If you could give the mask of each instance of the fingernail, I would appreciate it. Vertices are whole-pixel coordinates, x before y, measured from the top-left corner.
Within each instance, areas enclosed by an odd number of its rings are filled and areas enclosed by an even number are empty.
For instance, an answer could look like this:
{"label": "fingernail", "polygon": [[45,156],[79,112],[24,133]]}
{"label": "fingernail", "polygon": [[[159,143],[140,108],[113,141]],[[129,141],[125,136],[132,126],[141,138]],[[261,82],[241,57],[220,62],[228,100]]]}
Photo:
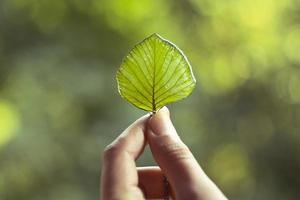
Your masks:
{"label": "fingernail", "polygon": [[156,135],[162,135],[169,134],[174,131],[173,130],[174,128],[170,119],[170,115],[169,111],[167,107],[162,107],[158,112],[151,116],[151,117],[148,122],[148,128]]}

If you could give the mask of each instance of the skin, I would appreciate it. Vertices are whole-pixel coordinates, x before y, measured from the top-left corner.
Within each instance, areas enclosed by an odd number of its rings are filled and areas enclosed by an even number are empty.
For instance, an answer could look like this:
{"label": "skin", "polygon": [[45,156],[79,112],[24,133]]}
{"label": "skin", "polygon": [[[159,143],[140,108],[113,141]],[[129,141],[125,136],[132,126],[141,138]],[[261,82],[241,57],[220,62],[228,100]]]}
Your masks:
{"label": "skin", "polygon": [[[101,200],[132,200],[155,199],[163,199],[164,195],[164,191],[163,176],[166,176],[169,181],[172,199],[181,200],[225,200],[227,199],[223,194],[204,172],[186,145],[180,139],[171,121],[168,109],[165,106],[152,116],[146,115],[140,118],[132,124],[113,142],[106,147],[103,156],[103,162],[101,178]],[[142,153],[148,143],[154,158],[158,165],[157,167],[136,167],[135,161]]]}

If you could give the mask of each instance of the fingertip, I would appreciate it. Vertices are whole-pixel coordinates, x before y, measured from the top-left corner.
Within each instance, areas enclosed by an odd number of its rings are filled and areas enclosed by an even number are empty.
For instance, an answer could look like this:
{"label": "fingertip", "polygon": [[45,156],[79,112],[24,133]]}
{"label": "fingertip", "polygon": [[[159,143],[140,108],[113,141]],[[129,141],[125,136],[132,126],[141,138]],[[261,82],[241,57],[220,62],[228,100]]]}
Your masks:
{"label": "fingertip", "polygon": [[170,113],[169,109],[165,106],[163,107],[160,109],[159,109],[157,113],[161,114],[170,115]]}
{"label": "fingertip", "polygon": [[170,113],[167,107],[165,105],[164,107],[159,110],[159,111],[152,115],[148,121],[148,127],[155,135],[159,135],[166,134],[172,132],[174,128],[170,118]]}
{"label": "fingertip", "polygon": [[118,156],[122,154],[124,152],[128,152],[136,159],[143,151],[146,144],[145,133],[147,125],[147,121],[149,118],[149,114],[148,114],[141,117],[134,122],[130,125],[111,143],[105,148],[102,157],[104,160],[108,160],[113,159]]}

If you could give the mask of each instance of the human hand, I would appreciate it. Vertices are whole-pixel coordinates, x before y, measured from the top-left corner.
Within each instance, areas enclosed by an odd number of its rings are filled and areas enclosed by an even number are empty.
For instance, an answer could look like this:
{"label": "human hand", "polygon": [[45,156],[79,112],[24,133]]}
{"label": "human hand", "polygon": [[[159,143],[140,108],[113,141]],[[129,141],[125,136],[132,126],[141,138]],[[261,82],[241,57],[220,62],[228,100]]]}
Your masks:
{"label": "human hand", "polygon": [[[107,147],[104,153],[101,180],[101,194],[102,200],[126,200],[161,199],[165,198],[166,188],[164,182],[164,177],[166,177],[170,185],[170,190],[169,192],[173,199],[180,200],[225,200],[227,199],[212,181],[208,177],[204,172],[186,145],[180,139],[170,119],[168,109],[165,107],[152,116],[146,115],[137,120],[131,125],[112,143]],[[152,152],[153,156],[160,167],[148,167],[136,168],[135,161],[142,153],[147,142]]]}

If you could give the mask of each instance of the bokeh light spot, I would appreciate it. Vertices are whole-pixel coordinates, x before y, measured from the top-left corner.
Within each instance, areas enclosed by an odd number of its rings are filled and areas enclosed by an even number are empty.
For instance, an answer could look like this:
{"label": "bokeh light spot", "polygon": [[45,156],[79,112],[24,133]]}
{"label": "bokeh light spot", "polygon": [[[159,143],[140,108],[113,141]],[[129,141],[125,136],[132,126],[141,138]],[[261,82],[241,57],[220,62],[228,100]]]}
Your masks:
{"label": "bokeh light spot", "polygon": [[243,24],[247,25],[252,28],[264,29],[268,27],[273,24],[274,16],[276,16],[277,7],[276,2],[277,1],[268,0],[260,1],[262,0],[246,0],[242,1],[239,1],[238,5],[238,9],[237,9],[240,16],[240,20],[241,20]]}
{"label": "bokeh light spot", "polygon": [[227,91],[235,87],[236,80],[236,76],[233,74],[232,69],[229,65],[229,64],[228,60],[224,57],[220,56],[215,59],[214,66],[214,79],[216,84],[221,91]]}
{"label": "bokeh light spot", "polygon": [[284,46],[284,50],[287,57],[292,61],[298,63],[300,63],[300,26],[296,26],[298,27],[294,27],[288,34],[286,38],[285,44]]}
{"label": "bokeh light spot", "polygon": [[250,179],[249,163],[248,158],[246,154],[241,147],[237,144],[228,144],[216,150],[210,162],[210,169],[212,174],[224,188],[229,189],[236,189],[240,187],[240,185],[246,185],[249,183]]}
{"label": "bokeh light spot", "polygon": [[11,139],[12,139],[16,132],[19,126],[19,115],[14,106],[10,103],[4,100],[1,100],[0,98],[0,146],[1,146],[6,143]]}

